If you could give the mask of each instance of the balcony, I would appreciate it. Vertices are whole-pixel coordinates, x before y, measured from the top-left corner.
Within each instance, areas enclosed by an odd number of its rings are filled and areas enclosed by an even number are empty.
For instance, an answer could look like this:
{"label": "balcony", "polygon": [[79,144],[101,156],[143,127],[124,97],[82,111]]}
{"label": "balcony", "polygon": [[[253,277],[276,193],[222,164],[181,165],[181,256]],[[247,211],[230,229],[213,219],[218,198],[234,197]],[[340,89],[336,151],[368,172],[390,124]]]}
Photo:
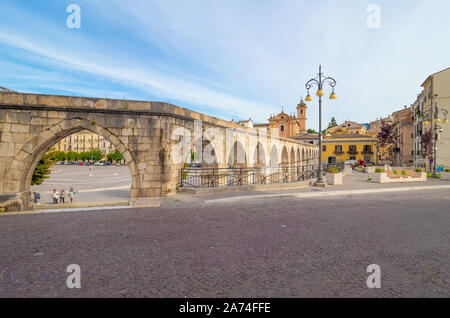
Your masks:
{"label": "balcony", "polygon": [[362,151],[362,154],[367,154],[371,155],[375,153],[374,152],[370,150],[366,150]]}
{"label": "balcony", "polygon": [[345,153],[342,151],[334,151],[334,154],[339,155],[341,155]]}
{"label": "balcony", "polygon": [[347,153],[351,155],[355,155],[359,153],[358,151],[351,150],[347,152]]}

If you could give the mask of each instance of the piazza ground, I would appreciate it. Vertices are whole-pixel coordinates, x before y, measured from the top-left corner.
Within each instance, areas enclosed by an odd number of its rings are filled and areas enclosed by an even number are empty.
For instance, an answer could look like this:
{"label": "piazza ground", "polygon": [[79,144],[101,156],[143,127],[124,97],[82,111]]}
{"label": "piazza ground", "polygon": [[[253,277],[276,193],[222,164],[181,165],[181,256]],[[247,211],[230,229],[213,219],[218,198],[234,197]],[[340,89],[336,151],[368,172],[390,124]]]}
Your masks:
{"label": "piazza ground", "polygon": [[[318,198],[272,197],[262,194],[261,198],[217,203],[207,203],[208,196],[200,196],[189,201],[167,200],[160,208],[137,208],[0,216],[0,297],[265,297],[449,297],[450,257],[449,253],[450,203],[450,188],[438,189],[342,195]],[[381,289],[368,289],[366,284],[368,264],[378,264],[381,268]],[[81,289],[68,289],[66,267],[70,264],[78,264],[81,268]],[[334,191],[330,188],[318,191]]]}

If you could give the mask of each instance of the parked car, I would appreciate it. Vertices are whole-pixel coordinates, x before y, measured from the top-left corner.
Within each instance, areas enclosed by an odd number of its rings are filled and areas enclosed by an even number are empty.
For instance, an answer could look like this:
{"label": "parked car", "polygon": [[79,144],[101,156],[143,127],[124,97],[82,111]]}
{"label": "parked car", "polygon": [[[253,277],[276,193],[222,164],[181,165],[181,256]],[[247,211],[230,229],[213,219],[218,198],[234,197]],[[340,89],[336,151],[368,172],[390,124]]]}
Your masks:
{"label": "parked car", "polygon": [[82,166],[83,164],[83,162],[78,162],[77,164],[78,166]]}
{"label": "parked car", "polygon": [[110,163],[106,162],[102,164],[104,165],[102,166],[110,166]]}
{"label": "parked car", "polygon": [[345,161],[344,164],[349,165],[353,165],[359,162],[356,160],[347,160],[349,161]]}

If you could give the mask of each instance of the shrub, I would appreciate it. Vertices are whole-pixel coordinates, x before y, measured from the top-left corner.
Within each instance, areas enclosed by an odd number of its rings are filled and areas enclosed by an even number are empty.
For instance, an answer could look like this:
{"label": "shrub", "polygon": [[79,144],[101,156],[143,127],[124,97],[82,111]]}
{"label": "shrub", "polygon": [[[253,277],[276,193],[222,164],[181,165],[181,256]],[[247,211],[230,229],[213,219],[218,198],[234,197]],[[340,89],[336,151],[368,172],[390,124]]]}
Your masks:
{"label": "shrub", "polygon": [[330,173],[335,174],[339,173],[339,171],[337,167],[330,167],[328,171]]}
{"label": "shrub", "polygon": [[441,174],[440,173],[435,176],[437,177],[433,177],[433,174],[431,173],[427,173],[427,178],[439,178],[441,177]]}
{"label": "shrub", "polygon": [[422,171],[422,169],[421,168],[417,168],[416,167],[415,172],[421,173]]}
{"label": "shrub", "polygon": [[397,174],[397,170],[393,170],[393,172],[396,176]]}
{"label": "shrub", "polygon": [[445,172],[450,172],[450,169],[445,169]]}
{"label": "shrub", "polygon": [[373,179],[370,177],[366,179],[368,180],[366,181],[371,181]]}
{"label": "shrub", "polygon": [[404,176],[406,176],[406,172],[403,170],[402,169],[401,174]]}
{"label": "shrub", "polygon": [[376,173],[380,173],[384,172],[384,169],[380,168],[376,168],[375,171]]}
{"label": "shrub", "polygon": [[370,165],[369,163],[369,167],[373,167],[375,166],[371,163]]}

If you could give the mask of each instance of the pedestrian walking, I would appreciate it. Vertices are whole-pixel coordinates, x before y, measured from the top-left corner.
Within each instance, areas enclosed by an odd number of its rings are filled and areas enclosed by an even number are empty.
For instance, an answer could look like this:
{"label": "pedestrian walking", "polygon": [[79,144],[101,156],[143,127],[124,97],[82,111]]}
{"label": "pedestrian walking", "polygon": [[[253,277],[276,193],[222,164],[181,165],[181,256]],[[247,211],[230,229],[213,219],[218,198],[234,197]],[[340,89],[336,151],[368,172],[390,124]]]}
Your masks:
{"label": "pedestrian walking", "polygon": [[73,201],[75,194],[79,191],[76,191],[72,188],[71,187],[68,193],[68,196],[70,200],[70,203],[73,203]]}
{"label": "pedestrian walking", "polygon": [[60,202],[61,203],[65,203],[65,190],[63,189],[61,189],[59,198]]}
{"label": "pedestrian walking", "polygon": [[59,194],[56,189],[54,189],[51,198],[52,196],[53,202],[53,204],[57,204],[58,203],[59,195]]}

